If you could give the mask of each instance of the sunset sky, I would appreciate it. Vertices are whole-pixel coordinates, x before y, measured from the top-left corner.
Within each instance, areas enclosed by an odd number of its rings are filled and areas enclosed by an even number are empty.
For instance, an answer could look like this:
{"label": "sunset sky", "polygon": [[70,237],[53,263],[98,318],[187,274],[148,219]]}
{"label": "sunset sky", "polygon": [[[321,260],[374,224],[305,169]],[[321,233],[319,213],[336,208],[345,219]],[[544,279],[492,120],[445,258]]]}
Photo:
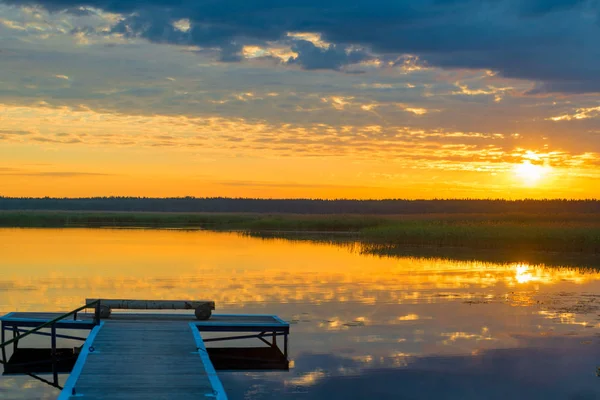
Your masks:
{"label": "sunset sky", "polygon": [[318,0],[0,0],[0,196],[197,196],[359,198],[600,198],[600,1],[596,0]]}

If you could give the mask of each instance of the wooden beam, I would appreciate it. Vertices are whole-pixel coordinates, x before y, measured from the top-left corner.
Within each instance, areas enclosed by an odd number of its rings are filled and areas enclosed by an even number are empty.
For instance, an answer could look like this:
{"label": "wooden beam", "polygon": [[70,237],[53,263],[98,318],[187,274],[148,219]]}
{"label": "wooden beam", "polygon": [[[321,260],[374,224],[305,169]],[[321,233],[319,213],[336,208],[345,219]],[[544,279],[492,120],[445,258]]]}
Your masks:
{"label": "wooden beam", "polygon": [[[194,310],[201,307],[204,308],[215,309],[215,301],[179,300],[144,300],[122,299],[100,299],[102,306],[105,306],[111,309],[125,309],[148,310]],[[86,302],[89,303],[99,299],[87,299]]]}

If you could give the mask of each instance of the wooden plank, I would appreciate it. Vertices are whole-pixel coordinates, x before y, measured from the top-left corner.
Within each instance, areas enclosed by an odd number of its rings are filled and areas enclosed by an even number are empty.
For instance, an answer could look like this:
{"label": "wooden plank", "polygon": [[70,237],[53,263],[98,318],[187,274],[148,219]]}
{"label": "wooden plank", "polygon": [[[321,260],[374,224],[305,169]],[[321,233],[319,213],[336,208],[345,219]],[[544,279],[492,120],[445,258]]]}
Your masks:
{"label": "wooden plank", "polygon": [[[120,313],[116,312],[111,315],[110,321],[114,321],[125,322],[133,324],[138,323],[142,324],[149,323],[163,324],[196,321],[196,318],[191,314],[179,312],[165,313]],[[290,325],[273,315],[246,315],[224,314],[213,314],[210,320],[198,322],[198,324],[207,325],[220,325],[227,324],[244,326],[246,324],[264,324],[281,325],[283,326]],[[46,322],[60,315],[62,313],[42,312],[17,312],[6,315],[0,318],[3,321],[23,321]],[[92,313],[80,313],[77,317],[77,321],[67,319],[60,322],[69,323],[78,322],[84,324],[88,324],[94,317]]]}
{"label": "wooden plank", "polygon": [[[200,307],[204,307],[208,306],[211,310],[215,309],[215,301],[181,300],[144,300],[122,299],[101,299],[102,306],[106,306],[113,309],[162,310],[191,310]],[[86,304],[96,301],[97,299],[86,299]]]}
{"label": "wooden plank", "polygon": [[191,323],[189,325],[193,335],[198,354],[205,366],[208,376],[209,381],[210,381],[213,388],[213,392],[217,400],[227,400],[226,394],[221,382],[218,378],[214,367],[209,357],[208,352],[197,328],[195,324]]}
{"label": "wooden plank", "polygon": [[[102,322],[101,328],[92,326],[93,314],[80,313],[76,320],[62,321],[56,326],[72,329],[94,329],[84,346],[75,367],[59,400],[75,400],[82,396],[88,400],[99,399],[127,400],[144,399],[195,399],[207,397],[222,400],[226,399],[226,394],[209,358],[199,331],[246,332],[278,332],[288,334],[290,324],[273,315],[253,315],[217,314],[210,320],[197,322],[193,316],[177,312],[163,313],[114,313],[110,319]],[[6,315],[0,319],[11,326],[37,326],[42,323],[51,320],[62,313],[17,312]],[[70,392],[75,387],[76,397]]]}
{"label": "wooden plank", "polygon": [[[84,365],[74,385],[76,395],[64,398],[75,400],[82,396],[86,399],[99,399],[131,400],[144,398],[161,399],[189,399],[208,398],[227,399],[209,359],[199,356],[196,337],[188,324],[183,322],[152,323],[117,321],[103,321],[103,326],[94,339]],[[215,392],[215,382],[219,382],[218,386],[219,392]]]}
{"label": "wooden plank", "polygon": [[79,377],[87,360],[89,354],[89,350],[93,343],[97,335],[104,325],[104,322],[102,322],[97,326],[90,332],[90,334],[83,345],[81,351],[73,368],[58,398],[58,400],[68,400]]}

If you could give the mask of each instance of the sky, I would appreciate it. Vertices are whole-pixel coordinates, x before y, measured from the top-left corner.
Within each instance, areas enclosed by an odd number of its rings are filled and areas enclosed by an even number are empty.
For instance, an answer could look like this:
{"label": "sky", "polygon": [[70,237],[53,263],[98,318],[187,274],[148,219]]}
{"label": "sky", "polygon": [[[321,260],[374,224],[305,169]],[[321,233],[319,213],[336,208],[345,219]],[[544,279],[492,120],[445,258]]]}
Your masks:
{"label": "sky", "polygon": [[307,198],[600,198],[600,30],[600,0],[252,0],[0,0],[0,196],[199,196]]}

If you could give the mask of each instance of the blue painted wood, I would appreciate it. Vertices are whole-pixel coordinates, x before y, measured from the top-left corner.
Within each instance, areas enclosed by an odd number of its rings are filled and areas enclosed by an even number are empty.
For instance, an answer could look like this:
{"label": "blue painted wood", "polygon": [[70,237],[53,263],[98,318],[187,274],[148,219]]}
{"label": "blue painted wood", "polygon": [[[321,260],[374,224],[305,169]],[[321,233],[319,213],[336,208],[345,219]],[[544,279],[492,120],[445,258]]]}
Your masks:
{"label": "blue painted wood", "polygon": [[283,325],[289,326],[289,323],[283,320],[279,317],[277,316],[273,316],[277,321]]}
{"label": "blue painted wood", "polygon": [[[222,400],[228,398],[208,356],[200,331],[221,332],[267,332],[271,335],[285,335],[285,351],[287,355],[287,337],[291,325],[275,315],[216,314],[208,321],[198,321],[192,314],[169,313],[115,313],[98,327],[93,324],[93,314],[78,314],[79,321],[65,320],[57,323],[57,328],[80,329],[92,329],[74,369],[59,400],[84,398],[88,400],[154,398],[160,394],[160,399],[215,398]],[[6,328],[35,327],[56,317],[59,313],[10,313],[0,318]],[[73,387],[77,394],[73,396]]]}
{"label": "blue painted wood", "polygon": [[[61,400],[76,399],[80,396],[88,400],[154,398],[180,400],[216,397],[221,400],[226,400],[225,392],[208,357],[198,357],[198,344],[187,322],[179,321],[149,321],[106,320],[89,347],[93,347],[93,351],[88,352],[85,363],[71,387],[71,394],[66,393]],[[74,388],[76,395],[71,395]]]}
{"label": "blue painted wood", "polygon": [[289,327],[284,327],[276,325],[271,325],[267,324],[261,325],[252,325],[248,324],[244,325],[226,324],[209,326],[211,325],[199,325],[195,324],[198,330],[204,332],[262,332],[264,331],[289,333]]}
{"label": "blue painted wood", "polygon": [[207,350],[200,334],[198,330],[192,322],[189,325],[193,335],[196,345],[198,353],[204,364],[210,381],[213,387],[216,400],[228,400],[223,386],[217,375],[213,365],[209,358]]}
{"label": "blue painted wood", "polygon": [[104,321],[99,324],[90,333],[84,344],[76,362],[58,398],[58,400],[67,400],[74,394],[73,390],[86,362],[94,341],[97,335],[104,325]]}
{"label": "blue painted wood", "polygon": [[[87,339],[81,337],[68,335],[58,334],[58,333],[54,336],[57,338],[72,340],[86,341],[85,340]],[[53,334],[45,332],[40,331],[33,333],[33,335],[45,336],[49,337],[53,336],[51,335]],[[17,329],[18,332],[26,332],[29,330],[23,329]]]}
{"label": "blue painted wood", "polygon": [[[57,322],[57,327],[64,329],[73,329],[75,330],[80,329],[85,330],[89,330],[93,329],[96,325],[92,322],[86,321],[71,321],[69,322]],[[6,321],[2,321],[6,327],[36,327],[48,321],[49,320],[24,320],[26,319],[19,320],[15,319],[15,320]]]}
{"label": "blue painted wood", "polygon": [[[238,331],[256,331],[264,328],[275,329],[279,331],[289,331],[289,324],[278,317],[274,315],[234,314],[213,314],[212,318],[206,321],[197,321],[193,315],[173,313],[166,314],[150,313],[114,313],[109,320],[139,320],[150,321],[153,319],[194,322],[202,331],[231,331],[237,327]],[[48,321],[61,313],[12,313],[0,318],[7,326],[34,327]],[[65,320],[57,323],[57,327],[72,329],[91,329],[94,327],[92,314],[79,314],[80,320],[75,321],[71,320]]]}
{"label": "blue painted wood", "polygon": [[[0,320],[6,327],[31,327],[35,328],[63,314],[61,313],[47,313],[25,312],[12,312],[1,317]],[[89,318],[78,320],[66,319],[56,322],[57,328],[70,329],[80,329],[91,330],[96,326],[93,321],[93,316],[89,316]]]}

